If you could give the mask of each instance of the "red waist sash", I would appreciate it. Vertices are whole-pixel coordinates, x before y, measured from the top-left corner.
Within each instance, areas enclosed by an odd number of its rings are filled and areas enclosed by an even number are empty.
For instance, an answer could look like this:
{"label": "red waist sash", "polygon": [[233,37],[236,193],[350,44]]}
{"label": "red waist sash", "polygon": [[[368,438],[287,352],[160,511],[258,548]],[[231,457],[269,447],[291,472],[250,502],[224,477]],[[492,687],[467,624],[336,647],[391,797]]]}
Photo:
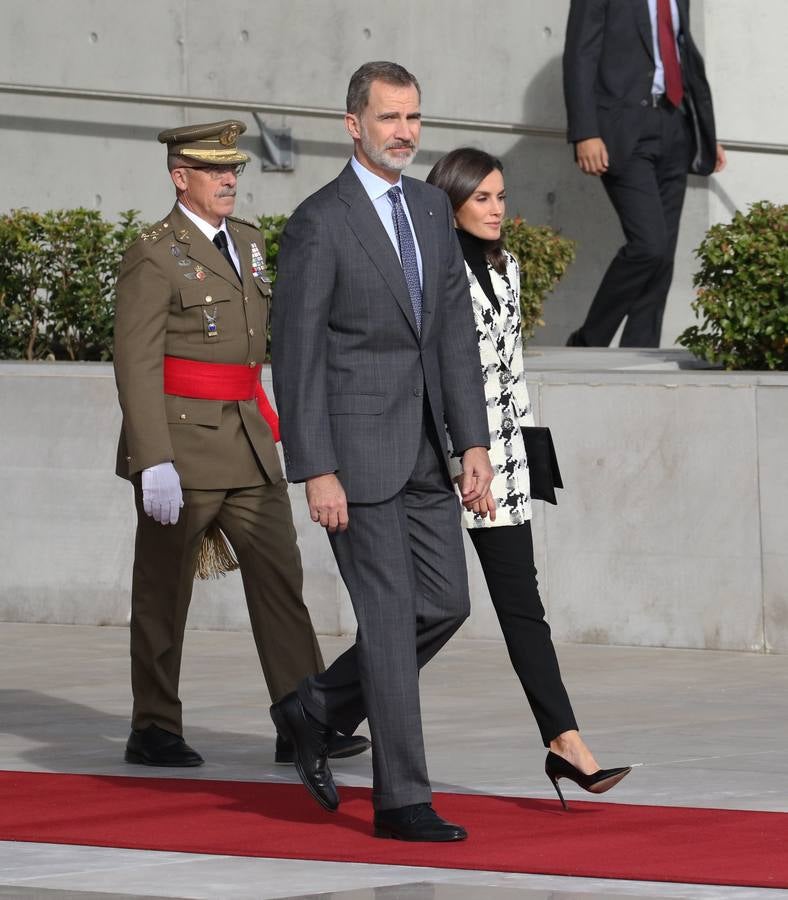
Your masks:
{"label": "red waist sash", "polygon": [[164,356],[164,393],[172,395],[200,399],[231,401],[255,399],[264,419],[271,429],[275,442],[280,440],[279,420],[266,395],[260,380],[261,364],[251,367],[244,365],[202,362],[169,356]]}

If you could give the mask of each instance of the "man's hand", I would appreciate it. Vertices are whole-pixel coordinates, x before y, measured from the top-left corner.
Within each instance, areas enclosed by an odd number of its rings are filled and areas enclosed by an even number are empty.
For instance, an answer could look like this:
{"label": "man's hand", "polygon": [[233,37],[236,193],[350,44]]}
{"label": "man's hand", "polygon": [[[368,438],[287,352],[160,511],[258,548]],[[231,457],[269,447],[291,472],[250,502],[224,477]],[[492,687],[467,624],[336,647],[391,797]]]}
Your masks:
{"label": "man's hand", "polygon": [[595,137],[576,142],[575,146],[577,163],[580,169],[586,174],[597,176],[604,174],[608,170],[609,160],[606,146],[601,138]]}
{"label": "man's hand", "polygon": [[[496,517],[496,506],[495,499],[490,491],[485,497],[469,505],[463,504],[467,510],[485,518],[489,515],[491,521],[495,521]],[[454,477],[454,482],[461,488],[462,481],[464,476],[461,474]]]}
{"label": "man's hand", "polygon": [[346,496],[343,487],[335,474],[331,473],[310,478],[306,482],[306,497],[312,521],[317,522],[331,533],[338,531],[346,531],[349,521]]}
{"label": "man's hand", "polygon": [[487,497],[494,474],[490,463],[487,449],[483,447],[470,447],[463,453],[462,462],[463,471],[460,483],[460,489],[463,505],[470,510],[474,504]]}
{"label": "man's hand", "polygon": [[179,518],[179,511],[184,505],[179,476],[172,462],[165,462],[142,470],[143,508],[145,513],[162,525],[176,524]]}
{"label": "man's hand", "polygon": [[724,170],[727,164],[727,156],[724,148],[720,143],[716,143],[716,162],[713,170],[715,174]]}

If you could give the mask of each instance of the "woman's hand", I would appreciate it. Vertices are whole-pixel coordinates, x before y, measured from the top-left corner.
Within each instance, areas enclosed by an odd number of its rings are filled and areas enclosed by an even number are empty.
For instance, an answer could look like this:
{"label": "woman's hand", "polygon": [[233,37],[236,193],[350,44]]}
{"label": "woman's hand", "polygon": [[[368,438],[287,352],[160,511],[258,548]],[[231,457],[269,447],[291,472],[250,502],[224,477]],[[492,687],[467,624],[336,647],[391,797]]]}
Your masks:
{"label": "woman's hand", "polygon": [[[478,500],[467,503],[463,502],[465,509],[484,518],[489,515],[491,521],[495,521],[496,515],[496,506],[493,494],[488,492],[486,496]],[[461,487],[463,478],[462,474],[456,476],[454,480],[457,485]]]}

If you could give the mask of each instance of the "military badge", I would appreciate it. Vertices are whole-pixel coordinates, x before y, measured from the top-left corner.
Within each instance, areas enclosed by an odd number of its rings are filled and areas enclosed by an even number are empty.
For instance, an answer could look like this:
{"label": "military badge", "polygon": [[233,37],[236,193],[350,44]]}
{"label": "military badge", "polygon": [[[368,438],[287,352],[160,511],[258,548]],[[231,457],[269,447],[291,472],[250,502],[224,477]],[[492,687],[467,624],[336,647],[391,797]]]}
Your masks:
{"label": "military badge", "polygon": [[209,338],[212,337],[218,336],[218,331],[216,322],[217,312],[211,312],[206,309],[203,310],[206,322],[206,333]]}
{"label": "military badge", "polygon": [[180,249],[174,244],[172,244],[170,250],[171,253],[173,257],[179,257],[180,255]]}
{"label": "military badge", "polygon": [[258,277],[268,281],[265,277],[265,261],[260,250],[255,242],[251,242],[252,266],[252,273],[254,277]]}
{"label": "military badge", "polygon": [[218,139],[221,145],[225,147],[234,147],[238,136],[240,132],[240,130],[237,124],[234,123],[227,126],[220,134]]}

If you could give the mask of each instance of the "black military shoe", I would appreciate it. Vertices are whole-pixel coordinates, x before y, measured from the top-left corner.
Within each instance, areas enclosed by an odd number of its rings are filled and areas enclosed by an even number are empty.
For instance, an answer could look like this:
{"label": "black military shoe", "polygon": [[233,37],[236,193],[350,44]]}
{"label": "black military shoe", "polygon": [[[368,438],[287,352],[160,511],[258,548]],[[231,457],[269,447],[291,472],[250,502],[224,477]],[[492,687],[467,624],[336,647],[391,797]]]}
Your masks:
{"label": "black military shoe", "polygon": [[[328,758],[333,759],[339,759],[351,757],[366,751],[371,745],[370,740],[362,735],[346,736],[333,731],[328,742]],[[275,752],[275,764],[294,764],[294,749],[293,744],[277,733]]]}
{"label": "black military shoe", "polygon": [[468,833],[460,826],[446,822],[437,814],[428,802],[396,808],[376,811],[374,817],[374,836],[382,838],[388,838],[406,841],[433,842],[447,842],[465,840]]}
{"label": "black military shoe", "polygon": [[339,805],[339,798],[332,774],[327,762],[328,742],[331,735],[331,729],[319,722],[306,711],[296,693],[293,692],[271,706],[270,713],[279,734],[292,744],[294,753],[294,764],[301,780],[309,792],[322,806],[330,811],[336,810]]}
{"label": "black military shoe", "polygon": [[152,723],[144,729],[132,731],[127,742],[125,753],[125,762],[151,766],[174,767],[193,767],[202,765],[204,761],[200,754],[190,747],[181,736],[165,730]]}

